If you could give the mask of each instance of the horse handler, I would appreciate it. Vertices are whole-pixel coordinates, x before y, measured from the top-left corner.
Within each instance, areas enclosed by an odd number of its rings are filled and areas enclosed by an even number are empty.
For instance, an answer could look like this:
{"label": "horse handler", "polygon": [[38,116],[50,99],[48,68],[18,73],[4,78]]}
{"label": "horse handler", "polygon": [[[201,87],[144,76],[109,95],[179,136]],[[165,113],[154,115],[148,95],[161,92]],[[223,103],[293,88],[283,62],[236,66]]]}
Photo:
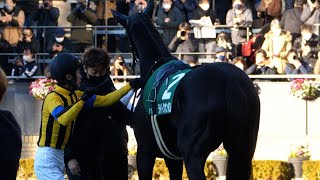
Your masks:
{"label": "horse handler", "polygon": [[81,63],[79,59],[70,54],[59,54],[52,60],[51,67],[51,74],[52,78],[57,80],[58,84],[52,92],[47,95],[43,103],[41,114],[42,119],[41,120],[40,133],[38,143],[39,148],[36,153],[34,167],[38,180],[64,180],[64,150],[68,142],[73,126],[75,120],[80,111],[84,106],[89,107],[102,107],[109,106],[119,101],[129,90],[133,88],[135,89],[140,87],[141,82],[139,78],[133,80],[118,90],[103,96],[95,95],[96,89],[92,88],[82,91],[77,90],[79,87],[81,76],[80,71]]}

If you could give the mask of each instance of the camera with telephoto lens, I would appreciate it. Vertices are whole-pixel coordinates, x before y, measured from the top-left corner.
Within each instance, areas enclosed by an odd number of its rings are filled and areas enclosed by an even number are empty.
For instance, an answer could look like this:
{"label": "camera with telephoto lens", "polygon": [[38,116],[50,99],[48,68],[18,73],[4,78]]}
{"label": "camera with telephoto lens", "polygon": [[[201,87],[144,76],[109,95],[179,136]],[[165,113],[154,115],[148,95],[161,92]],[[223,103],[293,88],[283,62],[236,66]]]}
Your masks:
{"label": "camera with telephoto lens", "polygon": [[45,9],[46,8],[49,6],[48,2],[45,2],[44,5]]}
{"label": "camera with telephoto lens", "polygon": [[80,3],[80,7],[79,7],[81,11],[85,11],[86,7],[86,4],[84,3]]}
{"label": "camera with telephoto lens", "polygon": [[309,0],[313,3],[315,3],[316,0]]}
{"label": "camera with telephoto lens", "polygon": [[183,37],[187,35],[187,32],[185,31],[181,31],[181,37]]}
{"label": "camera with telephoto lens", "polygon": [[124,61],[120,61],[119,64],[121,66],[125,65],[124,64]]}

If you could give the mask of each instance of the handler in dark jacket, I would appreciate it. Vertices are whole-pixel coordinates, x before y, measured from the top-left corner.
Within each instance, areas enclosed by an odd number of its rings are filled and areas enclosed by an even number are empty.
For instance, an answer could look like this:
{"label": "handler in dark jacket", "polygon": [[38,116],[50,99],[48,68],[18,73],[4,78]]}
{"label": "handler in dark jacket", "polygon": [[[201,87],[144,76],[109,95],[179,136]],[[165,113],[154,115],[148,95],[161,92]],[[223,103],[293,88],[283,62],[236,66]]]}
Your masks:
{"label": "handler in dark jacket", "polygon": [[[105,179],[128,180],[127,140],[128,140],[125,122],[129,112],[124,105],[120,103],[117,103],[112,106],[107,108],[100,108],[88,109],[84,108],[80,113],[76,121],[71,139],[69,141],[69,145],[65,151],[65,162],[68,176],[70,180],[97,179]],[[109,64],[108,54],[101,49],[92,48],[85,53],[83,58],[85,68],[82,73],[81,88],[85,89],[88,87],[95,87],[103,82],[107,79],[109,80],[100,87],[99,86],[97,94],[102,95],[107,94],[115,90],[113,83],[107,73]],[[91,121],[93,117],[95,120]]]}

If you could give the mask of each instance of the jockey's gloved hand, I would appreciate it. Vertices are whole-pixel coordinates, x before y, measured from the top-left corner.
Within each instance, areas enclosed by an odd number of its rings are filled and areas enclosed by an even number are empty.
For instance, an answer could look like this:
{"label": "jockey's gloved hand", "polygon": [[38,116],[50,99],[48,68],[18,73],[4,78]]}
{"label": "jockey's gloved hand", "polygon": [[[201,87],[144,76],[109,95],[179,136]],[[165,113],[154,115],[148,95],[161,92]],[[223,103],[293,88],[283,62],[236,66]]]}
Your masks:
{"label": "jockey's gloved hand", "polygon": [[130,85],[132,89],[137,90],[138,90],[140,87],[141,89],[144,84],[144,79],[140,77],[141,78],[137,78],[129,80],[129,85]]}
{"label": "jockey's gloved hand", "polygon": [[96,87],[87,87],[84,92],[82,96],[81,95],[81,100],[86,101],[94,95],[97,94],[98,90]]}

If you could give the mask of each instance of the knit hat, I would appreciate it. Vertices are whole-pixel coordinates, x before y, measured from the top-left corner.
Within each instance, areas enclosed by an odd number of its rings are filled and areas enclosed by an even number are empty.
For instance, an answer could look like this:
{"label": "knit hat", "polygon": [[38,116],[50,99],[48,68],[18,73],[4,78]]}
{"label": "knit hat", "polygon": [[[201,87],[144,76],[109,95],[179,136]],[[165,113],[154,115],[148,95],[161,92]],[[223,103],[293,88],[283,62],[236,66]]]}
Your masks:
{"label": "knit hat", "polygon": [[63,37],[66,33],[64,29],[62,28],[57,28],[55,34],[57,37]]}

